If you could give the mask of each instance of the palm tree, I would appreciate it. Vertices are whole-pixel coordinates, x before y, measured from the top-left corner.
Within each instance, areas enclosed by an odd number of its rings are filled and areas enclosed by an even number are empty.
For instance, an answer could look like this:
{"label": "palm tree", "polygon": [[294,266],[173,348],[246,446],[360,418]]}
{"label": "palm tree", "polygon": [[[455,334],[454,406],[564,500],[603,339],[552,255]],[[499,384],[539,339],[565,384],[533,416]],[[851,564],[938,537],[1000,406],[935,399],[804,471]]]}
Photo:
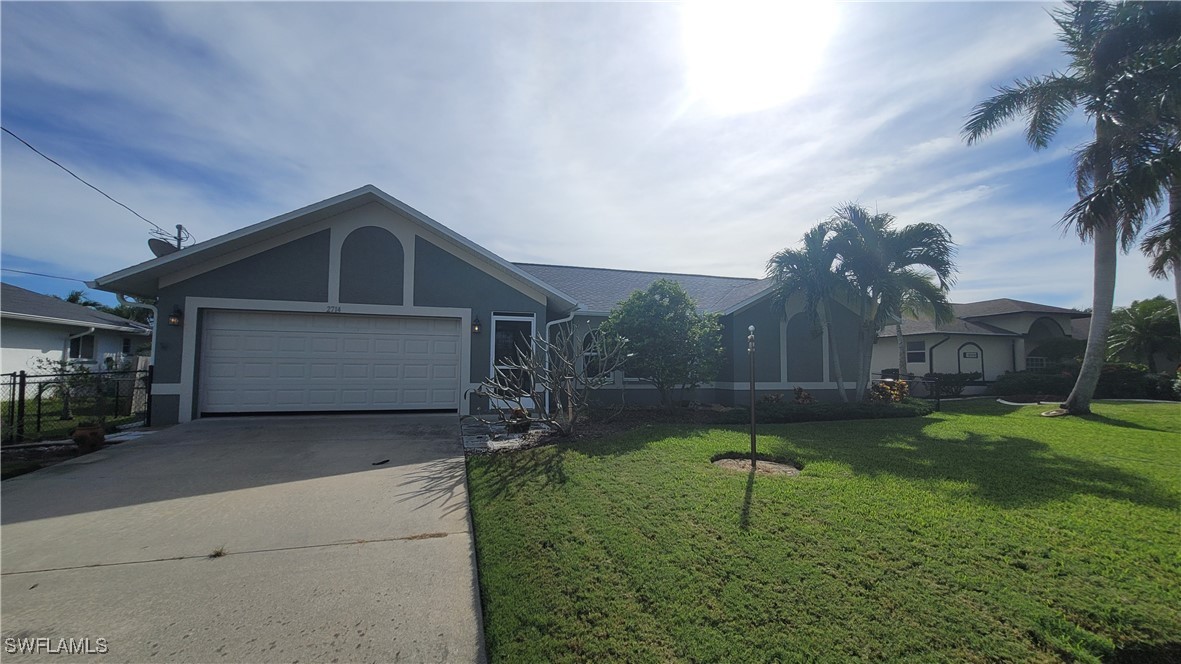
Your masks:
{"label": "palm tree", "polygon": [[1120,132],[1111,178],[1090,188],[1088,193],[1064,215],[1064,222],[1077,225],[1087,217],[1108,215],[1145,220],[1164,207],[1166,215],[1145,237],[1139,248],[1150,258],[1150,274],[1163,280],[1171,270],[1174,275],[1175,299],[1181,317],[1181,2],[1123,3],[1113,15],[1113,27],[1125,41],[1137,44],[1137,48],[1123,59],[1123,71],[1114,94],[1120,101],[1114,123]]}
{"label": "palm tree", "polygon": [[101,303],[92,299],[82,290],[72,290],[67,296],[64,301],[86,307],[98,309],[103,306]]}
{"label": "palm tree", "polygon": [[948,322],[954,318],[951,307],[936,307],[919,293],[915,291],[905,291],[902,296],[897,317],[894,320],[899,357],[898,362],[898,370],[900,376],[908,374],[906,343],[903,332],[903,321],[905,317],[915,320],[925,316],[931,317],[937,324]]}
{"label": "palm tree", "polygon": [[1179,326],[1181,323],[1181,192],[1170,196],[1171,218],[1154,227],[1141,243],[1141,249],[1151,260],[1149,268],[1150,274],[1156,278],[1167,279],[1170,270],[1173,276],[1175,295],[1174,301],[1177,309]]}
{"label": "palm tree", "polygon": [[856,294],[861,322],[858,337],[858,379],[856,398],[862,399],[870,378],[870,362],[877,335],[885,325],[899,318],[907,299],[920,301],[931,307],[939,320],[947,320],[953,315],[946,295],[953,283],[955,246],[946,228],[933,223],[918,223],[899,228],[894,227],[894,217],[886,213],[872,214],[857,204],[846,204],[836,210],[828,225],[833,229],[832,245],[839,258],[837,269]]}
{"label": "palm tree", "polygon": [[1108,341],[1109,359],[1116,359],[1121,356],[1134,361],[1144,360],[1152,374],[1158,371],[1155,359],[1157,353],[1162,352],[1173,359],[1181,348],[1181,325],[1175,324],[1174,318],[1176,314],[1173,302],[1161,295],[1144,301],[1134,301],[1127,307],[1121,307],[1114,311],[1111,331]]}
{"label": "palm tree", "polygon": [[785,249],[777,253],[767,263],[767,274],[775,280],[776,290],[773,301],[779,306],[785,306],[790,296],[797,293],[803,296],[805,303],[805,311],[813,321],[819,321],[823,334],[829,345],[831,367],[839,395],[844,402],[848,401],[836,344],[832,334],[830,313],[828,301],[845,283],[834,270],[836,256],[829,238],[831,232],[826,224],[822,223],[812,228],[803,236],[801,248]]}
{"label": "palm tree", "polygon": [[[1035,149],[1044,149],[1074,110],[1080,108],[1094,124],[1094,139],[1079,152],[1074,171],[1082,196],[1108,186],[1119,164],[1142,152],[1134,133],[1125,127],[1147,124],[1127,121],[1142,114],[1144,106],[1138,94],[1148,92],[1130,72],[1131,65],[1153,39],[1144,28],[1154,21],[1144,13],[1136,14],[1136,3],[1114,4],[1072,0],[1051,15],[1059,28],[1058,38],[1071,61],[1065,72],[1029,78],[998,88],[997,94],[975,106],[962,132],[970,145],[1022,114],[1026,122],[1025,140]],[[1144,217],[1109,205],[1092,205],[1076,216],[1064,215],[1064,222],[1072,224],[1082,239],[1094,242],[1093,311],[1087,347],[1076,384],[1063,407],[1075,415],[1088,412],[1104,359],[1104,343],[1108,335],[1114,298],[1115,272],[1119,243],[1130,247]],[[1158,86],[1164,76],[1144,77],[1146,81]]]}

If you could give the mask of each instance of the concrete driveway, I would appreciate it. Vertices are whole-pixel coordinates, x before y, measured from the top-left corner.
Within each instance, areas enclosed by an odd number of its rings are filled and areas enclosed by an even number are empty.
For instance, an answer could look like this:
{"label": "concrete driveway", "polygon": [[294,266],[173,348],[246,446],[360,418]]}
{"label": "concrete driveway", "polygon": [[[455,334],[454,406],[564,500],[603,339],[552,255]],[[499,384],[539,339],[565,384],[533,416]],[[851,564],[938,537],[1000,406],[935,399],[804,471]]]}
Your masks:
{"label": "concrete driveway", "polygon": [[0,565],[3,573],[0,601],[5,661],[75,659],[44,651],[36,657],[9,654],[15,639],[50,638],[50,648],[62,649],[60,639],[74,639],[101,661],[312,662],[481,661],[483,657],[479,596],[462,458],[455,415],[314,416],[207,419],[180,425],[0,484]]}

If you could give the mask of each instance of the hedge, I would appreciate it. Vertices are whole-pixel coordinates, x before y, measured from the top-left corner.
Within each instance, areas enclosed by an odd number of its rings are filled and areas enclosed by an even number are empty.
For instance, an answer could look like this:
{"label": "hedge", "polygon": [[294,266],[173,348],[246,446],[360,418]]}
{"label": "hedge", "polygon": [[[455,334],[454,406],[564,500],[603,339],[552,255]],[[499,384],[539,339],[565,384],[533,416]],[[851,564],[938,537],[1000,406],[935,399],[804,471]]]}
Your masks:
{"label": "hedge", "polygon": [[[836,403],[826,402],[803,405],[790,402],[761,402],[756,405],[756,421],[763,424],[796,423],[800,422],[919,417],[929,414],[933,411],[933,407],[927,400],[908,398],[899,403]],[[749,409],[740,409],[726,413],[726,421],[735,424],[749,422]]]}

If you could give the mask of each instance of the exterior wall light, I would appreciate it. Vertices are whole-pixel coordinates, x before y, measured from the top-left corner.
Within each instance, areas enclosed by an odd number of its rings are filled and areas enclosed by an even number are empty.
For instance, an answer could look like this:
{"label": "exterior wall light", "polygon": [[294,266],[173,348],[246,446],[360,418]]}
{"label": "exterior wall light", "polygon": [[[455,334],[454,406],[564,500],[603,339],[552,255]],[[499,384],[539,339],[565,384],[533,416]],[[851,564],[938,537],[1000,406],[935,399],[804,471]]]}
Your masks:
{"label": "exterior wall light", "polygon": [[175,307],[171,314],[169,314],[167,321],[170,326],[180,326],[183,321],[183,313],[179,307]]}
{"label": "exterior wall light", "polygon": [[472,325],[472,333],[477,335],[481,333],[482,329],[482,324],[478,316],[473,319]]}

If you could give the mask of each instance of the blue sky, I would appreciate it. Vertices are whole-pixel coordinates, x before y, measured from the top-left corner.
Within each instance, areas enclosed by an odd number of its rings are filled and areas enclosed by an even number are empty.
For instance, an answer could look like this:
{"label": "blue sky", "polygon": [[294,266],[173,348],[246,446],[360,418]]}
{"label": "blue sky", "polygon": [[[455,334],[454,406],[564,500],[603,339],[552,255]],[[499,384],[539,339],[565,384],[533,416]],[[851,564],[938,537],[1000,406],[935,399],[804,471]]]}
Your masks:
{"label": "blue sky", "polygon": [[[180,222],[202,241],[371,182],[508,260],[759,277],[768,258],[847,200],[896,215],[900,223],[944,223],[960,246],[955,302],[1007,296],[1063,306],[1090,306],[1091,249],[1054,225],[1075,198],[1070,173],[1071,150],[1087,137],[1085,118],[1075,116],[1047,151],[1031,151],[1016,124],[969,148],[958,135],[966,114],[997,85],[1064,66],[1045,5],[1029,3],[812,3],[804,7],[681,4],[341,3],[3,3],[0,7],[0,112],[4,125],[166,229]],[[2,266],[88,280],[147,259],[147,225],[5,136],[0,148]],[[1168,284],[1148,278],[1145,259],[1135,254],[1121,258],[1116,304],[1171,291]],[[61,295],[82,285],[4,273],[4,281]]]}

